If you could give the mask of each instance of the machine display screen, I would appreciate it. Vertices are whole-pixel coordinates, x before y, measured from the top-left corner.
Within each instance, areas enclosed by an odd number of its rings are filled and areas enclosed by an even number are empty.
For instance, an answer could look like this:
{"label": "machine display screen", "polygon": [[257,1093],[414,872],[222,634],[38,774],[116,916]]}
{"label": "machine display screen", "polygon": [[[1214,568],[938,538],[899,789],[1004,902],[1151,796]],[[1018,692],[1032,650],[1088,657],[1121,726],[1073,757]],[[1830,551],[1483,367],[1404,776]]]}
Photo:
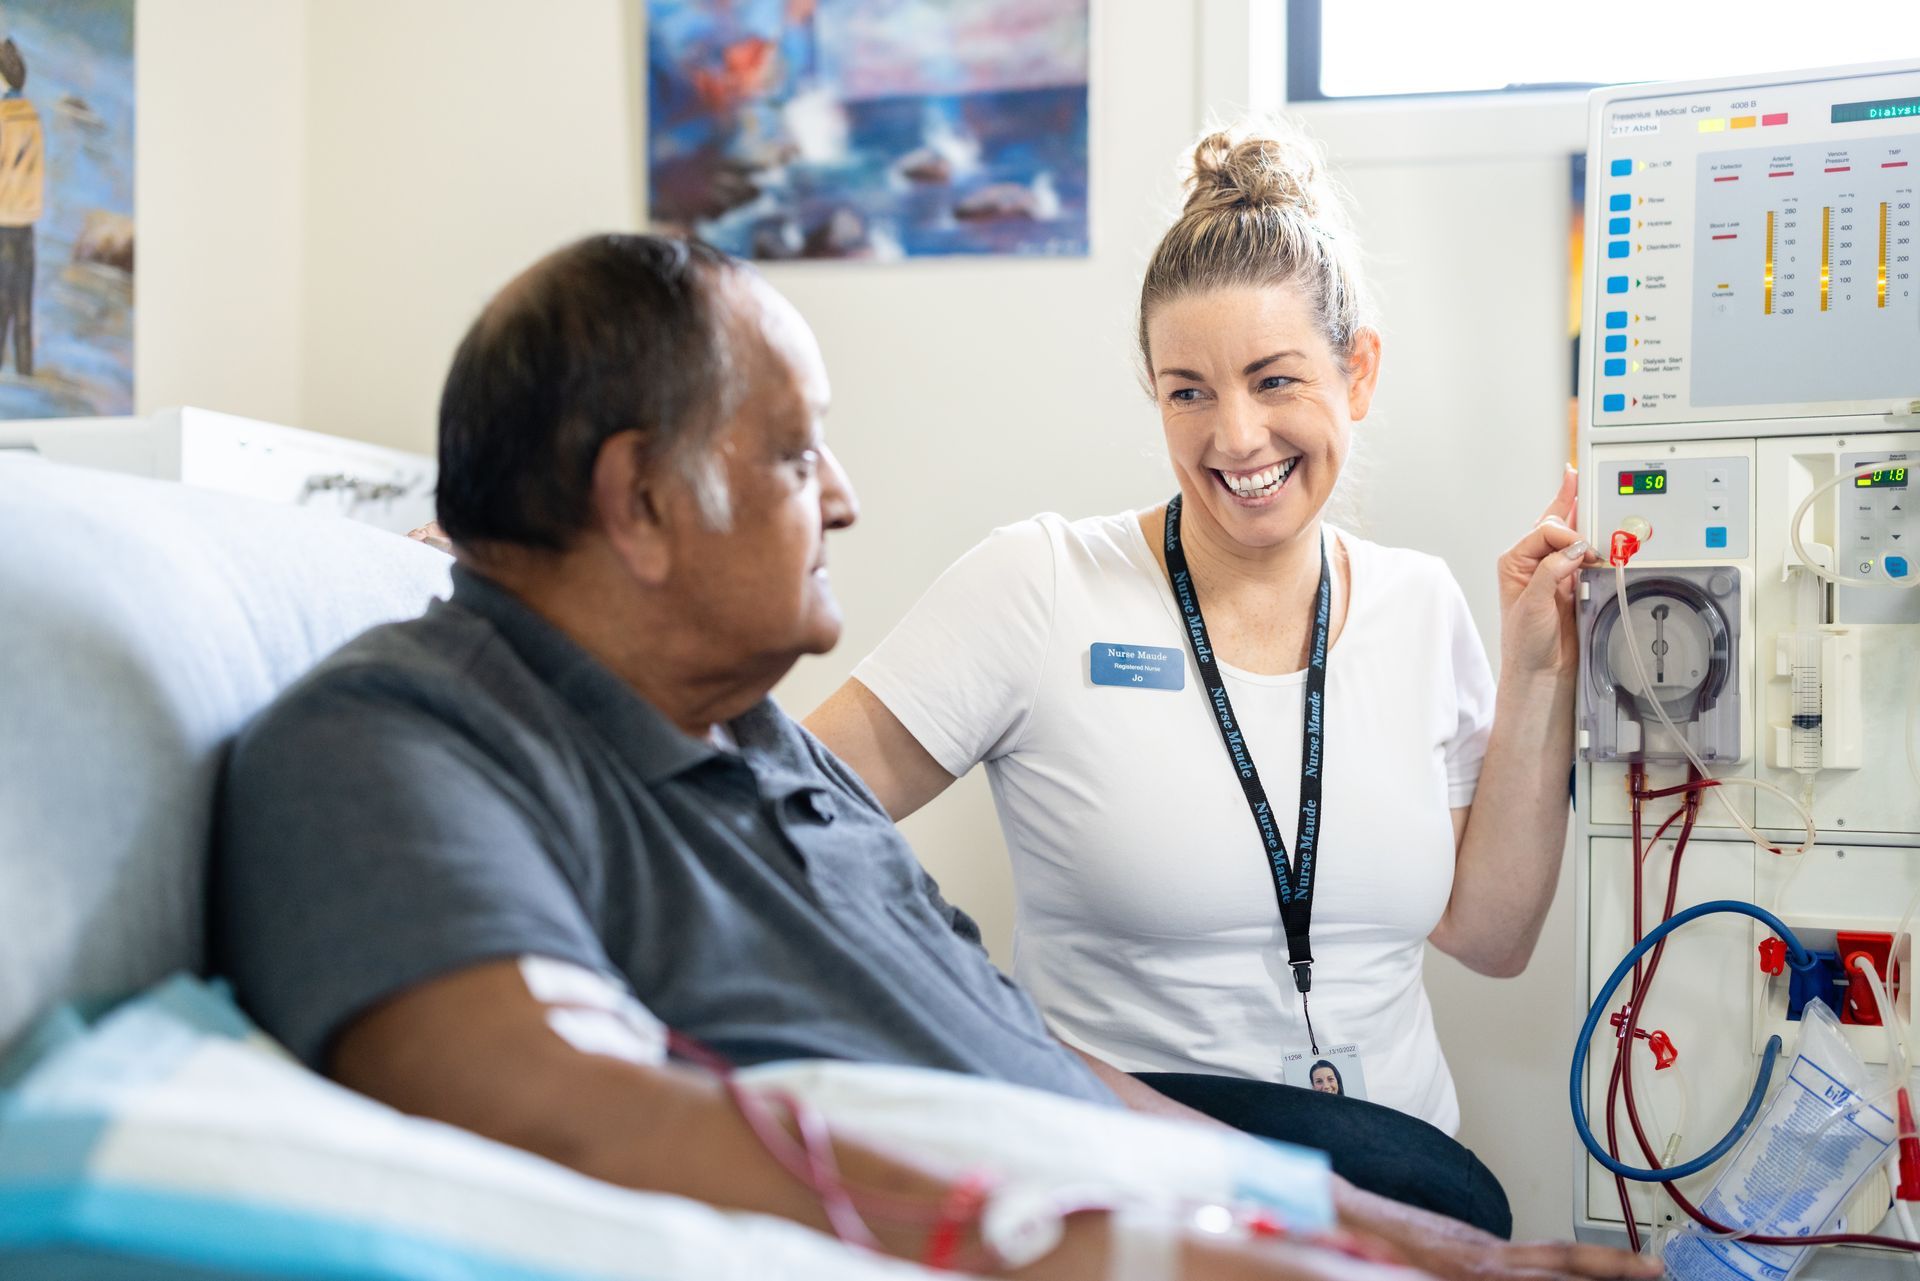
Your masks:
{"label": "machine display screen", "polygon": [[1596,94],[1582,228],[1591,340],[1582,337],[1584,402],[1595,428],[1884,412],[1913,398],[1915,335],[1920,332],[1920,68],[1910,66],[1823,79],[1757,78],[1748,83],[1621,87]]}
{"label": "machine display screen", "polygon": [[1834,104],[1831,109],[1831,123],[1839,123],[1912,117],[1920,117],[1920,96],[1861,102]]}
{"label": "machine display screen", "polygon": [[1859,488],[1905,488],[1908,483],[1908,468],[1904,466],[1875,470],[1869,475],[1860,475],[1855,478],[1855,485]]}
{"label": "machine display screen", "polygon": [[1618,494],[1623,495],[1658,495],[1666,493],[1667,475],[1666,470],[1644,470],[1640,471],[1621,471],[1618,477]]}

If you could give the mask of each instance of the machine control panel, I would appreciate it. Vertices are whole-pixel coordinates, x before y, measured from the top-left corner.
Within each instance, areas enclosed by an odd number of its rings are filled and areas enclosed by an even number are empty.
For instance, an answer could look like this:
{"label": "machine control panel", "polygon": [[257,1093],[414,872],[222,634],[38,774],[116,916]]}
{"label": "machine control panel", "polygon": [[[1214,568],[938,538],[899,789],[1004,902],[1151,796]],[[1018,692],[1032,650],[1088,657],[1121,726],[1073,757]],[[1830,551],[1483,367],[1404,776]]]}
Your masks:
{"label": "machine control panel", "polygon": [[1598,223],[1589,301],[1590,421],[1597,428],[1889,411],[1920,396],[1920,72],[1902,71],[1795,83],[1618,95],[1600,104],[1603,131],[1588,216]]}
{"label": "machine control panel", "polygon": [[1897,592],[1848,585],[1837,589],[1835,605],[1837,620],[1850,623],[1909,623],[1920,620],[1920,507],[1915,506],[1920,490],[1914,483],[1913,464],[1920,461],[1920,451],[1843,454],[1841,465],[1851,471],[1874,470],[1840,489],[1835,502],[1836,553],[1839,572],[1850,577],[1909,589]]}
{"label": "machine control panel", "polygon": [[1838,553],[1841,571],[1855,578],[1897,581],[1912,579],[1920,569],[1920,509],[1915,509],[1909,458],[1904,454],[1850,454],[1843,457],[1843,465],[1851,471],[1874,467],[1872,475],[1855,477],[1851,487],[1844,487],[1837,504]]}
{"label": "machine control panel", "polygon": [[1653,526],[1654,534],[1643,555],[1650,561],[1745,560],[1749,554],[1750,502],[1749,459],[1743,456],[1715,457],[1625,457],[1610,453],[1605,459],[1595,458],[1597,513],[1593,528],[1602,532],[1617,529],[1627,517],[1638,516]]}

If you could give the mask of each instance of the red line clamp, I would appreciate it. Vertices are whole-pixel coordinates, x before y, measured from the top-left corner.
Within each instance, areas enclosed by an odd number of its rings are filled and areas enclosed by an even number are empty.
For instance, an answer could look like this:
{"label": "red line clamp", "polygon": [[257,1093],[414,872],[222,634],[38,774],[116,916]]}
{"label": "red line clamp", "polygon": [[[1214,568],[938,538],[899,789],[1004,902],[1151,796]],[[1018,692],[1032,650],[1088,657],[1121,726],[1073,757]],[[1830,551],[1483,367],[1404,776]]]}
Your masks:
{"label": "red line clamp", "polygon": [[[1646,1040],[1655,1060],[1655,1071],[1671,1067],[1676,1062],[1679,1055],[1677,1047],[1667,1033],[1662,1030],[1649,1031],[1645,1029],[1635,1028],[1634,1035],[1636,1039]],[[1618,1031],[1624,1028],[1627,1020],[1627,1012],[1625,1008],[1608,1016],[1610,1024]]]}

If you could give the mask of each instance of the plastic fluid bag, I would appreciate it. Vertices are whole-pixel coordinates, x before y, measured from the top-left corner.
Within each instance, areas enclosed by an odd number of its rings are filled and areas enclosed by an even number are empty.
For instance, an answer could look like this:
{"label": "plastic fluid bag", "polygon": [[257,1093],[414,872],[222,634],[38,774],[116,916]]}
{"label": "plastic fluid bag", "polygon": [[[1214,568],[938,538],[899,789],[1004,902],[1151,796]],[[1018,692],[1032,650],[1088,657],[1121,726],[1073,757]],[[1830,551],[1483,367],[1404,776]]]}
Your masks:
{"label": "plastic fluid bag", "polygon": [[[1897,1124],[1886,1108],[1869,1102],[1884,1084],[1852,1051],[1829,1007],[1815,999],[1802,1012],[1799,1052],[1786,1077],[1700,1206],[1708,1218],[1765,1236],[1806,1236],[1827,1228],[1858,1184],[1885,1160],[1897,1134]],[[1758,1281],[1786,1281],[1812,1252],[1808,1247],[1763,1247],[1689,1228],[1671,1239],[1663,1255],[1668,1277],[1681,1281],[1727,1281],[1734,1277]]]}

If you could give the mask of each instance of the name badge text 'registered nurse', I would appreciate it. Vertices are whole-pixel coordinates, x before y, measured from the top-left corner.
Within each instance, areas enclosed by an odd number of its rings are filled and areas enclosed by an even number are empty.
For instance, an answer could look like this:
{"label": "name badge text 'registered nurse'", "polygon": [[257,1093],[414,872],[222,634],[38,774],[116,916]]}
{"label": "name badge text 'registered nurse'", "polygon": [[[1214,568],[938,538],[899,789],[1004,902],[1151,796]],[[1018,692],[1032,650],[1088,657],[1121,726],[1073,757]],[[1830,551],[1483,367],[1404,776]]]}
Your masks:
{"label": "name badge text 'registered nurse'", "polygon": [[1177,648],[1095,642],[1090,649],[1090,673],[1093,684],[1106,686],[1178,690],[1184,688],[1185,654]]}

